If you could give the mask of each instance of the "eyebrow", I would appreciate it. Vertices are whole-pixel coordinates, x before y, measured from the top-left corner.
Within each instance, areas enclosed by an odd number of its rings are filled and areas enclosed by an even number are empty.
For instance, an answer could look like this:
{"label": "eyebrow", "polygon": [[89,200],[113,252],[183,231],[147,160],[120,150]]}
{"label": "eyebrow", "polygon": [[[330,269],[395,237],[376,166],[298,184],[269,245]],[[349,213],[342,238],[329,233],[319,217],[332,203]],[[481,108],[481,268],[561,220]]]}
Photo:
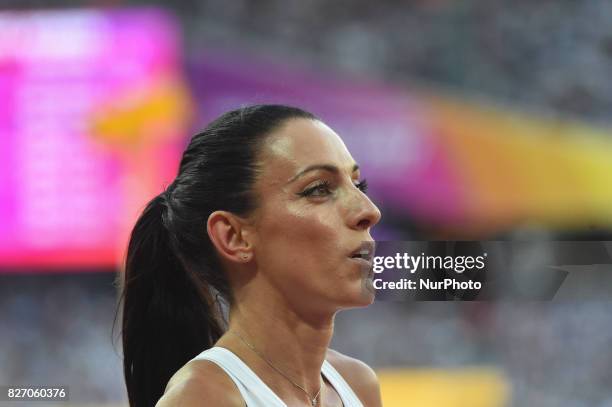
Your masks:
{"label": "eyebrow", "polygon": [[[309,172],[318,170],[322,170],[330,172],[334,174],[338,174],[341,172],[337,166],[330,164],[315,164],[307,167],[292,177],[287,183],[288,184],[293,182],[304,175]],[[355,172],[360,168],[358,164],[354,164],[351,172]]]}

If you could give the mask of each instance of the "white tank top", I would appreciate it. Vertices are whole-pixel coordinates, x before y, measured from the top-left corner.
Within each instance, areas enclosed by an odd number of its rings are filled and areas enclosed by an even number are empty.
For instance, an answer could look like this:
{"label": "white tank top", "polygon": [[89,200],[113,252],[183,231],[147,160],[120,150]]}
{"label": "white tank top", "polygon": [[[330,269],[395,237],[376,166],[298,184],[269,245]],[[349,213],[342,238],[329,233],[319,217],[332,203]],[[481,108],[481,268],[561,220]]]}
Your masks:
{"label": "white tank top", "polygon": [[[240,392],[248,407],[288,407],[242,360],[228,349],[221,347],[212,347],[196,356],[193,360],[208,360],[213,362],[223,369],[233,381]],[[363,405],[350,387],[333,366],[325,359],[322,366],[322,373],[339,395],[342,401],[344,407],[363,407]]]}

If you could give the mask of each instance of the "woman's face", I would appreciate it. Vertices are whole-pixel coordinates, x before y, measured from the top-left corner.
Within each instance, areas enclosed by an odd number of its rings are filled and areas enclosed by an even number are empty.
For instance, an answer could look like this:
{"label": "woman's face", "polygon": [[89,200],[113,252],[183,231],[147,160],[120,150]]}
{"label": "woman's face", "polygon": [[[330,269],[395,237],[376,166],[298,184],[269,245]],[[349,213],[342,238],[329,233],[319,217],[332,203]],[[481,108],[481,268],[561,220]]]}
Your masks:
{"label": "woman's face", "polygon": [[254,257],[259,271],[286,299],[295,305],[325,312],[347,307],[369,305],[374,299],[373,292],[365,286],[369,272],[366,261],[350,257],[363,246],[363,241],[372,241],[370,230],[380,219],[380,211],[360,188],[361,174],[355,161],[338,135],[322,122],[308,119],[291,119],[266,139],[259,161],[262,169],[255,184],[255,191],[259,199],[259,206],[252,218],[255,231]]}

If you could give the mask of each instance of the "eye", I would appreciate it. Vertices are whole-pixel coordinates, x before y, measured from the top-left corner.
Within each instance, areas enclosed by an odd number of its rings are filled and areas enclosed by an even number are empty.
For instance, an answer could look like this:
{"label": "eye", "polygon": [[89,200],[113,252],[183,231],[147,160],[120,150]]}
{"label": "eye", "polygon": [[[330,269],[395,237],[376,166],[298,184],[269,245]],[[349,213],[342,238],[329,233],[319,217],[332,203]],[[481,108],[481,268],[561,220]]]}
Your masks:
{"label": "eye", "polygon": [[367,179],[364,179],[355,184],[355,186],[365,194],[366,192],[367,194],[368,186]]}
{"label": "eye", "polygon": [[314,186],[307,189],[302,192],[299,193],[299,195],[304,196],[324,196],[330,193],[330,183],[327,181],[321,181],[321,182]]}

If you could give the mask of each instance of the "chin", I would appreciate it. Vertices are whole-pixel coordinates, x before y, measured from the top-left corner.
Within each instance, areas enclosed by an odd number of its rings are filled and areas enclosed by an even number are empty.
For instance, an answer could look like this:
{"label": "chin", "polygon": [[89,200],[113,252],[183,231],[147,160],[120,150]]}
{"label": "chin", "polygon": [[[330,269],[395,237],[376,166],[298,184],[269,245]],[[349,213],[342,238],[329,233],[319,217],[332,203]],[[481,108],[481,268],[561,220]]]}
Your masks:
{"label": "chin", "polygon": [[375,298],[375,293],[371,291],[367,290],[368,291],[363,292],[360,299],[361,299],[360,305],[357,306],[360,306],[365,307],[370,305],[374,302]]}
{"label": "chin", "polygon": [[374,302],[375,298],[375,290],[370,280],[369,284],[366,280],[366,282],[361,282],[359,287],[346,296],[342,302],[341,308],[351,308],[366,307],[370,305]]}

